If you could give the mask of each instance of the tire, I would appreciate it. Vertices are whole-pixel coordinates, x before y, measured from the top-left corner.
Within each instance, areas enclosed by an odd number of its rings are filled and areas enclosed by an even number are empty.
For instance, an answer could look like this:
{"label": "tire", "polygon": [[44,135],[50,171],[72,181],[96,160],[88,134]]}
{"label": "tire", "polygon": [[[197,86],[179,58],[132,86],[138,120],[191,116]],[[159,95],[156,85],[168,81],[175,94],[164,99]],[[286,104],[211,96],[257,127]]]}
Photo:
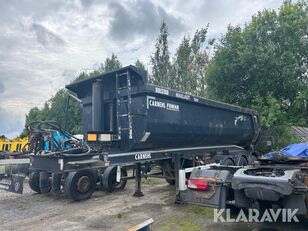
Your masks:
{"label": "tire", "polygon": [[62,174],[56,173],[52,173],[51,178],[52,179],[51,182],[51,191],[56,194],[60,193],[61,189],[61,186]]}
{"label": "tire", "polygon": [[[174,169],[171,161],[164,161],[164,162],[162,161],[160,165],[161,168],[163,172],[163,175],[169,177],[173,177],[175,178],[175,171]],[[172,179],[165,178],[166,182],[170,185],[175,185],[175,179]]]}
{"label": "tire", "polygon": [[239,157],[237,161],[237,166],[244,166],[248,165],[248,160],[246,156],[243,155]]}
{"label": "tire", "polygon": [[65,187],[64,187],[66,195],[72,199],[73,200],[78,201],[87,199],[91,197],[94,192],[96,188],[96,178],[93,172],[94,171],[86,170],[82,170],[74,172],[69,172],[65,180]]}
{"label": "tire", "polygon": [[[124,189],[126,185],[127,181],[127,179],[121,179],[121,181],[120,182],[116,182],[117,166],[109,166],[104,172],[101,178],[101,183],[104,189],[109,192],[119,191]],[[127,176],[127,172],[126,169],[122,168],[121,169],[121,176]]]}
{"label": "tire", "polygon": [[307,221],[308,219],[308,193],[306,193],[305,197],[306,211]]}
{"label": "tire", "polygon": [[49,173],[42,171],[40,172],[39,173],[39,184],[40,192],[43,194],[50,192],[51,188],[51,182],[49,177]]}
{"label": "tire", "polygon": [[31,172],[29,176],[29,185],[31,189],[37,193],[41,193],[40,187],[39,184],[39,177],[40,173],[37,171],[33,172]]}
{"label": "tire", "polygon": [[169,179],[165,179],[168,184],[169,182],[169,185],[175,185],[175,180]]}
{"label": "tire", "polygon": [[220,165],[233,166],[235,166],[235,164],[234,160],[230,157],[227,157],[221,160],[220,161]]}

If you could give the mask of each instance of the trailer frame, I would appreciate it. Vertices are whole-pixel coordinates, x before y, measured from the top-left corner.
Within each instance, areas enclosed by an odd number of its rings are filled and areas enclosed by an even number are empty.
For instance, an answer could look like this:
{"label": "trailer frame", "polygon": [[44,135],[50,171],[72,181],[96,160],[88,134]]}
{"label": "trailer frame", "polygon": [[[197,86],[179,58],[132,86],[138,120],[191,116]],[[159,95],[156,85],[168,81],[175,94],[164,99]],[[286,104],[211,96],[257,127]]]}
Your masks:
{"label": "trailer frame", "polygon": [[[200,155],[207,156],[210,152],[214,155],[216,160],[223,160],[226,158],[236,158],[245,155],[249,156],[252,151],[236,145],[225,145],[223,146],[210,146],[192,147],[168,149],[139,151],[115,153],[97,153],[93,156],[75,157],[34,155],[29,157],[31,165],[30,170],[33,171],[45,172],[53,174],[66,174],[70,172],[85,171],[93,170],[101,174],[109,167],[120,166],[120,167],[131,166],[135,166],[135,175],[131,176],[119,176],[120,171],[117,170],[117,181],[124,180],[135,179],[135,191],[134,196],[138,197],[143,196],[141,188],[141,177],[152,177],[168,179],[174,181],[176,188],[177,201],[179,201],[179,178],[178,171],[184,167],[184,161],[189,159],[192,167],[196,165],[196,157],[200,157]],[[158,161],[162,162],[167,161],[171,161],[174,167],[174,177],[169,176],[164,176],[163,169],[162,172],[149,173],[141,166]]]}

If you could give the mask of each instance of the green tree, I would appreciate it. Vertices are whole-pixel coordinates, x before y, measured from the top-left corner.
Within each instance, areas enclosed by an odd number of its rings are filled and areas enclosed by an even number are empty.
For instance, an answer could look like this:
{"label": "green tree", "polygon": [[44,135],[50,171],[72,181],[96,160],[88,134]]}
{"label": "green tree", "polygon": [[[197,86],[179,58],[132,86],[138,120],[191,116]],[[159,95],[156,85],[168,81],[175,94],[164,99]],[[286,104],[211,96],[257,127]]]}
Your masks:
{"label": "green tree", "polygon": [[[26,116],[26,124],[36,121],[52,120],[58,122],[64,129],[65,117],[65,110],[67,102],[67,98],[69,97],[69,92],[65,89],[60,89],[57,93],[46,102],[45,103],[42,109],[36,107],[32,108]],[[74,101],[75,100],[70,100],[69,110],[68,113],[69,117],[67,126],[67,130],[75,134],[82,133],[81,127],[82,123],[81,116],[81,110],[78,102]]]}
{"label": "green tree", "polygon": [[113,56],[106,58],[106,59],[104,63],[105,64],[101,66],[101,72],[107,72],[112,71],[118,69],[122,67],[122,65],[119,60],[117,56],[113,54],[111,55]]}
{"label": "green tree", "polygon": [[87,73],[85,72],[81,72],[76,78],[73,82],[81,81],[82,80],[96,76],[97,76],[103,73],[104,72],[103,65],[102,63],[100,67],[100,68],[96,70],[91,71]]}
{"label": "green tree", "polygon": [[174,80],[173,85],[172,87],[177,90],[187,92],[192,92],[191,89],[195,90],[196,88],[195,80],[191,74],[191,55],[190,57],[191,50],[190,43],[190,39],[184,37],[182,41],[179,46],[175,55],[175,60],[173,64],[172,65],[172,76],[174,76],[175,82]]}
{"label": "green tree", "polygon": [[135,63],[135,66],[145,71],[146,71],[145,66],[138,58]]}
{"label": "green tree", "polygon": [[[287,113],[283,110],[282,106],[278,100],[274,98],[271,94],[264,96],[256,96],[253,103],[253,107],[258,113],[264,130],[269,129],[275,138],[272,147],[275,151],[289,144],[298,142],[298,139],[292,134],[290,129],[291,125],[285,118]],[[261,151],[265,151],[264,146],[266,144],[260,143],[257,148]]]}
{"label": "green tree", "polygon": [[37,107],[32,107],[34,108],[31,108],[29,112],[26,116],[26,122],[27,124],[31,122],[37,121],[41,120],[40,119],[41,110]]}
{"label": "green tree", "polygon": [[171,87],[173,82],[170,75],[171,65],[170,58],[170,54],[168,48],[168,28],[166,23],[162,22],[159,35],[156,41],[155,50],[154,54],[150,57],[151,65],[152,63],[152,74],[150,80],[152,83],[158,85],[166,87]]}
{"label": "green tree", "polygon": [[211,64],[206,72],[206,76],[208,87],[208,96],[228,102],[246,106],[250,106],[256,95],[266,96],[269,92],[282,104],[285,110],[291,109],[293,107],[295,100],[300,93],[307,91],[307,56],[308,52],[307,41],[303,42],[307,36],[307,25],[308,21],[307,12],[307,4],[303,2],[294,3],[286,2],[280,9],[278,13],[272,10],[264,10],[252,18],[252,22],[243,29],[229,26],[227,34],[223,37]]}
{"label": "green tree", "polygon": [[[266,121],[273,120],[270,118],[276,118],[279,123],[286,125],[285,120],[290,124],[307,125],[307,107],[303,109],[304,105],[306,105],[308,92],[307,59],[308,52],[307,31],[308,19],[307,2],[301,1],[294,3],[287,1],[280,8],[277,12],[273,10],[265,10],[252,17],[252,21],[243,28],[229,26],[226,34],[216,47],[216,53],[209,66],[206,72],[207,93],[208,97],[250,108],[254,107],[258,101],[257,106],[264,112],[260,106],[263,102],[267,102],[269,94],[276,104],[271,103],[266,106],[273,108],[267,110],[272,112],[278,109],[274,105],[280,105],[279,111],[283,112],[283,118],[271,113],[265,114]],[[276,123],[269,123],[271,127],[276,126]]]}
{"label": "green tree", "polygon": [[208,65],[209,61],[209,57],[206,49],[208,46],[206,43],[206,36],[208,27],[196,31],[194,36],[192,40],[188,38],[184,37],[177,50],[174,63],[172,65],[172,74],[174,80],[173,83],[173,88],[177,89],[177,90],[195,94],[198,95],[204,95],[205,89],[206,87],[204,77],[204,73]]}

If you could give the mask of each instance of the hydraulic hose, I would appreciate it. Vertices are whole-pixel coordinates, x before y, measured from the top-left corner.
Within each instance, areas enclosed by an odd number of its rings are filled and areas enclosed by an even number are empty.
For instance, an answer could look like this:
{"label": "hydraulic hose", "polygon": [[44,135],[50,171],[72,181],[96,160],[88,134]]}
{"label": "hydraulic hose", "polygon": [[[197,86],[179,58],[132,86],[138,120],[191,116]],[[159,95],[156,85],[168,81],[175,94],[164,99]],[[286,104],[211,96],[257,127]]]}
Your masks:
{"label": "hydraulic hose", "polygon": [[[50,142],[58,147],[58,149],[60,148],[63,150],[52,151],[44,154],[44,156],[55,156],[57,155],[69,157],[75,157],[88,156],[97,155],[97,152],[91,153],[91,149],[89,145],[85,142],[83,142],[79,139],[66,131],[62,130],[61,125],[54,121],[36,121],[28,125],[32,131],[36,134],[41,134],[42,139],[41,140],[39,150],[34,150],[34,155],[44,150],[43,145],[44,140],[42,140],[44,136],[48,133],[51,137]],[[58,138],[57,140],[51,135],[53,132],[57,133]],[[74,146],[76,146],[72,148],[66,149],[68,144]],[[77,151],[82,153],[72,153]]]}

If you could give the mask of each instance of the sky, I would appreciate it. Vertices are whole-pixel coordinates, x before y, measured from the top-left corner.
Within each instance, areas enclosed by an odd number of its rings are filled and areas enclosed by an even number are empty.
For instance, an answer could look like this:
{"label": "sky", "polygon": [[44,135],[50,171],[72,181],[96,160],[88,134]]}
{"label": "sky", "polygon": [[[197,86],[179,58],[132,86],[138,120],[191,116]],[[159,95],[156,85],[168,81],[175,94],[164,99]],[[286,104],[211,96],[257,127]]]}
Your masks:
{"label": "sky", "polygon": [[208,38],[219,38],[225,32],[228,25],[243,25],[249,22],[252,15],[265,8],[270,9],[278,9],[283,0],[147,0],[50,0],[46,1],[38,0],[0,0],[0,125],[0,133],[12,138],[20,134],[24,126],[26,113],[34,106],[42,107],[45,101],[70,82],[82,71],[92,70],[113,53],[118,56],[123,65],[133,64],[138,58],[149,67],[149,57],[154,51],[155,40],[158,34],[161,21],[166,21],[169,29],[169,45],[171,53],[174,53],[183,36],[192,36],[197,29],[206,27],[209,23]]}

